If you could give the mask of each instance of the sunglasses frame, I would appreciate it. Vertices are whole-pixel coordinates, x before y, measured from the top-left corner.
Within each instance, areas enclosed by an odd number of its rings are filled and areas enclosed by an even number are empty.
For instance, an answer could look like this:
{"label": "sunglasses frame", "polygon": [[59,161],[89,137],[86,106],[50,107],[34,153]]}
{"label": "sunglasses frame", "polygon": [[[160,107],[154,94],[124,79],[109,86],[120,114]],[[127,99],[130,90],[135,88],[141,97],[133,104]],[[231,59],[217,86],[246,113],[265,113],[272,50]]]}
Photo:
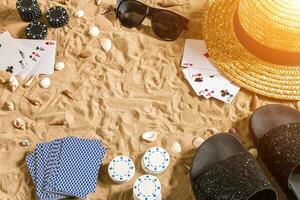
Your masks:
{"label": "sunglasses frame", "polygon": [[[123,27],[131,28],[139,26],[144,21],[146,17],[151,17],[151,26],[152,30],[155,34],[157,36],[162,39],[166,41],[174,41],[179,37],[183,30],[188,30],[187,24],[188,26],[189,21],[188,19],[176,13],[165,9],[155,8],[147,5],[139,1],[135,0],[117,0],[116,16],[119,20],[119,15],[118,11],[121,5],[126,2],[131,2],[140,4],[141,6],[145,6],[147,9],[145,15],[138,24],[137,24],[133,26],[128,26],[122,23],[122,21],[120,21]],[[160,13],[158,12],[165,12],[170,13],[173,15],[174,15],[180,20],[181,30],[178,34],[175,39],[165,38],[158,36],[154,29],[153,23],[154,19],[156,13]]]}

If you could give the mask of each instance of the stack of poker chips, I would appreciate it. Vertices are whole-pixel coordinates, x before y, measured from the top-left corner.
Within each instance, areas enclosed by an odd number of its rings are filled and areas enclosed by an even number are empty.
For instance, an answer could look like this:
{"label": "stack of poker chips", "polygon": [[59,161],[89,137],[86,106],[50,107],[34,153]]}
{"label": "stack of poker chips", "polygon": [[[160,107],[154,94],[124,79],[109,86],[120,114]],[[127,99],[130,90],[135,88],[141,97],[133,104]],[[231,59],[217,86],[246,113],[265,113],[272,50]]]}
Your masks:
{"label": "stack of poker chips", "polygon": [[[158,147],[153,147],[148,149],[142,158],[141,163],[143,169],[147,174],[140,177],[136,180],[133,186],[133,200],[162,200],[161,190],[161,186],[160,182],[154,175],[160,174],[166,170],[170,162],[170,157],[168,153],[165,149]],[[123,183],[128,182],[134,177],[135,171],[135,166],[133,161],[128,157],[123,155],[115,158],[111,161],[108,167],[108,172],[110,177],[114,182],[119,184]]]}
{"label": "stack of poker chips", "polygon": [[17,9],[22,20],[29,22],[37,20],[41,17],[41,11],[37,2],[37,0],[17,0],[16,5]]}
{"label": "stack of poker chips", "polygon": [[47,11],[46,16],[48,22],[51,27],[55,28],[59,28],[64,26],[68,23],[69,19],[68,13],[67,12],[63,7],[59,6],[54,6]]}
{"label": "stack of poker chips", "polygon": [[133,199],[136,200],[162,200],[161,187],[160,181],[154,176],[147,174],[146,175],[140,176],[135,182],[133,186]]}
{"label": "stack of poker chips", "polygon": [[47,27],[44,23],[37,21],[32,21],[34,22],[30,22],[26,29],[26,35],[27,39],[37,39],[42,40],[46,38],[48,31]]}
{"label": "stack of poker chips", "polygon": [[55,200],[72,197],[76,197],[84,199],[87,198],[88,194],[95,192],[99,169],[106,151],[99,140],[82,139],[73,137],[65,137],[67,138],[52,141],[48,143],[38,144],[34,152],[26,157],[26,162],[34,183],[36,187],[37,195],[40,200]]}

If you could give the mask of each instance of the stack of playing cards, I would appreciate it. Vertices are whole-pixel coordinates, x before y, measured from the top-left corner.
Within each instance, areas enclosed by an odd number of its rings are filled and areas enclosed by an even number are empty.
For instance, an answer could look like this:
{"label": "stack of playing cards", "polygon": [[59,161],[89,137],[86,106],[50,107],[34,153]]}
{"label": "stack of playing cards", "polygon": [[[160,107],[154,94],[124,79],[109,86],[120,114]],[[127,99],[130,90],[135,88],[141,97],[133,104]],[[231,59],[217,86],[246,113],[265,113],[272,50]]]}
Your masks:
{"label": "stack of playing cards", "polygon": [[8,32],[5,32],[0,35],[0,71],[4,71],[12,73],[12,75],[19,75],[23,78],[41,74],[53,74],[54,70],[55,59],[56,49],[56,41],[42,40],[14,39]]}
{"label": "stack of playing cards", "polygon": [[229,104],[234,98],[240,89],[240,87],[233,83],[223,75],[221,73],[213,64],[210,59],[207,51],[205,42],[201,40],[193,40],[189,39],[186,40],[184,52],[182,62],[183,72],[185,77],[191,86],[198,96],[202,96],[208,99],[211,97],[213,97]]}
{"label": "stack of playing cards", "polygon": [[106,151],[99,140],[95,140],[81,139],[73,137],[69,137],[62,139],[53,141],[48,143],[38,144],[34,152],[26,157],[26,161],[34,183],[36,187],[37,195],[40,200],[53,200],[72,197],[86,198],[89,193],[94,193],[96,188],[96,184],[99,170]]}

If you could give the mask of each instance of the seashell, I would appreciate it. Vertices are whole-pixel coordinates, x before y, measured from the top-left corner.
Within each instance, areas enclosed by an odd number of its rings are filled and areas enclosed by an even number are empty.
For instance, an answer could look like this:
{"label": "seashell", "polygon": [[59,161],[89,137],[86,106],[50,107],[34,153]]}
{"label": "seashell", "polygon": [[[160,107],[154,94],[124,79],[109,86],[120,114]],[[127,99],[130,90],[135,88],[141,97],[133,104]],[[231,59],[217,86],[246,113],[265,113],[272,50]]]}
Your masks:
{"label": "seashell", "polygon": [[97,26],[93,26],[89,31],[89,35],[95,37],[99,36],[100,32],[99,28]]}
{"label": "seashell", "polygon": [[101,5],[101,4],[103,0],[95,0],[95,2],[97,6]]}
{"label": "seashell", "polygon": [[55,65],[55,69],[56,71],[60,71],[64,69],[65,67],[65,63],[63,62],[57,62]]}
{"label": "seashell", "polygon": [[101,13],[100,11],[100,15],[105,15],[111,12],[113,12],[114,8],[110,7],[111,8],[105,8]]}
{"label": "seashell", "polygon": [[205,140],[201,137],[197,137],[193,140],[192,144],[196,147],[199,148],[197,147],[201,147],[200,146]]}
{"label": "seashell", "polygon": [[16,78],[15,76],[11,76],[9,80],[9,85],[12,92],[14,92],[19,86],[19,82]]}
{"label": "seashell", "polygon": [[82,58],[87,58],[91,56],[92,54],[92,52],[88,50],[84,50],[78,55]]}
{"label": "seashell", "polygon": [[62,95],[63,94],[72,100],[77,102],[77,100],[69,90],[66,89],[62,91]]}
{"label": "seashell", "polygon": [[79,10],[74,13],[74,17],[79,18],[83,17],[85,14],[85,12],[83,10]]}
{"label": "seashell", "polygon": [[251,148],[251,150],[250,148],[248,152],[256,159],[258,158],[258,152],[256,148]]}
{"label": "seashell", "polygon": [[5,109],[9,111],[11,111],[15,110],[15,107],[13,102],[9,101],[7,101],[4,106]]}
{"label": "seashell", "polygon": [[109,52],[112,46],[112,43],[110,39],[103,39],[101,42],[101,47],[107,52]]}
{"label": "seashell", "polygon": [[15,128],[22,130],[25,130],[26,128],[26,123],[23,119],[17,118],[16,118],[13,123]]}
{"label": "seashell", "polygon": [[33,105],[36,106],[41,106],[41,102],[39,100],[30,98],[28,97],[25,98]]}
{"label": "seashell", "polygon": [[29,141],[25,140],[24,140],[19,143],[20,145],[20,146],[24,147],[31,146],[31,143]]}
{"label": "seashell", "polygon": [[218,129],[214,128],[207,128],[207,131],[212,132],[210,133],[215,134],[219,133]]}
{"label": "seashell", "polygon": [[171,150],[174,151],[172,152],[176,154],[181,153],[182,149],[180,144],[177,142],[176,142],[172,145]]}
{"label": "seashell", "polygon": [[25,82],[24,86],[25,88],[29,88],[33,82],[38,76],[39,75],[34,75],[36,76],[32,76],[29,80]]}
{"label": "seashell", "polygon": [[51,84],[51,81],[49,77],[47,77],[43,78],[40,82],[40,87],[41,87],[45,89],[49,88]]}
{"label": "seashell", "polygon": [[54,126],[58,126],[67,125],[67,123],[66,119],[62,119],[49,123],[49,125]]}
{"label": "seashell", "polygon": [[153,142],[155,142],[156,138],[157,140],[158,133],[155,131],[147,131],[149,132],[145,132],[142,136],[142,139],[150,143]]}

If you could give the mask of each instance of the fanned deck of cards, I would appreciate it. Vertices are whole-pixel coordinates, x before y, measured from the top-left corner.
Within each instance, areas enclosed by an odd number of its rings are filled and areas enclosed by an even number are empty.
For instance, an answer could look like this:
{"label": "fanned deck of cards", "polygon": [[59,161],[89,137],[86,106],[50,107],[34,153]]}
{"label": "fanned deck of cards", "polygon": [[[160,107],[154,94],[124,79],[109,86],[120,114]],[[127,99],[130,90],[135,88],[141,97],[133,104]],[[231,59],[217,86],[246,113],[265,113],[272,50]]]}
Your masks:
{"label": "fanned deck of cards", "polygon": [[99,140],[82,139],[73,137],[66,137],[66,138],[50,142],[37,145],[35,151],[26,157],[27,166],[36,188],[37,197],[41,200],[55,200],[70,197],[76,197],[84,199],[91,193],[95,193],[98,174],[103,158],[106,153],[106,149],[104,148]]}
{"label": "fanned deck of cards", "polygon": [[186,39],[183,57],[182,62],[183,72],[185,77],[191,86],[198,96],[202,96],[208,99],[213,97],[226,103],[231,103],[231,102],[237,94],[240,89],[240,87],[235,84],[225,77],[214,65],[210,59],[207,50],[205,42],[202,40],[198,40]]}
{"label": "fanned deck of cards", "polygon": [[15,39],[7,32],[3,32],[5,33],[0,34],[0,71],[4,71],[12,73],[13,76],[19,75],[23,78],[41,74],[47,74],[45,75],[53,74],[54,70],[55,59],[56,49],[56,42],[51,40],[37,40],[19,39]]}

